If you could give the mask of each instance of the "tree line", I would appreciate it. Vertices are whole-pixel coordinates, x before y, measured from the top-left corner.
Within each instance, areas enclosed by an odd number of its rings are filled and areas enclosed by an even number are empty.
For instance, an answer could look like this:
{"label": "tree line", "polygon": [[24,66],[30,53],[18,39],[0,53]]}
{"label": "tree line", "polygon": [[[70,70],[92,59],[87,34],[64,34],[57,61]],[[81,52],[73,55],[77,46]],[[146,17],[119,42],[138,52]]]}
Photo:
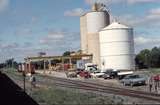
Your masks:
{"label": "tree line", "polygon": [[160,47],[155,47],[150,50],[148,49],[145,49],[141,51],[137,54],[135,58],[136,66],[141,69],[144,68],[159,68],[160,66]]}
{"label": "tree line", "polygon": [[5,62],[1,63],[0,64],[0,69],[5,68],[13,68],[17,69],[18,67],[19,62],[18,64],[17,61],[14,60],[14,58],[9,58],[11,59],[7,59]]}
{"label": "tree line", "polygon": [[[150,50],[148,49],[141,50],[137,55],[136,53],[135,60],[136,66],[138,69],[149,68],[160,68],[160,47],[155,47]],[[7,59],[4,63],[0,63],[0,68],[18,68],[18,64],[20,63],[16,63],[18,62],[13,59],[15,58],[9,58],[11,59]],[[70,52],[72,51],[67,51],[63,53],[63,56],[69,56],[70,54],[74,52],[75,51]],[[80,52],[79,50],[78,52]]]}

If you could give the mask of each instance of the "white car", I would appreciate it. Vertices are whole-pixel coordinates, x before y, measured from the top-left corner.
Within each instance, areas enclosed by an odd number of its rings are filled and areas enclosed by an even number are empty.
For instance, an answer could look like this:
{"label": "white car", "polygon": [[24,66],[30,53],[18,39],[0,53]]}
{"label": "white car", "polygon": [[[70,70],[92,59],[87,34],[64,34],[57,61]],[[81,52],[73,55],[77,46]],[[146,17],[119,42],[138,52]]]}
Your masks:
{"label": "white car", "polygon": [[96,77],[100,78],[104,76],[103,75],[106,73],[99,71],[95,71],[89,75],[91,75],[91,77]]}

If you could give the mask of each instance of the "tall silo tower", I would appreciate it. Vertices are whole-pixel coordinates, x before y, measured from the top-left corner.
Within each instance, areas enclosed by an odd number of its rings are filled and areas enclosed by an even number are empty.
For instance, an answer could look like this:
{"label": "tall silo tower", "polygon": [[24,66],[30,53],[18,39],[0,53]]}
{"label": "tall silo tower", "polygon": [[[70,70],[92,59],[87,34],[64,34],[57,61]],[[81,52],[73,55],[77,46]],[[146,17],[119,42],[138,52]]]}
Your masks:
{"label": "tall silo tower", "polygon": [[109,68],[121,70],[134,70],[135,68],[135,64],[134,60],[135,56],[134,51],[134,46],[133,33],[133,29],[125,25],[121,24],[117,22],[115,22],[110,25],[106,27],[100,31],[100,49],[101,67],[103,69],[107,69]]}
{"label": "tall silo tower", "polygon": [[108,25],[109,25],[110,21],[110,17],[108,12],[106,10],[104,5],[99,3],[95,3],[92,8],[92,11],[86,13],[82,16],[80,18],[80,23],[81,39],[81,47],[82,53],[93,54],[93,63],[98,64],[99,67],[100,65],[100,57],[99,48],[100,50],[99,45],[99,32],[100,30]]}

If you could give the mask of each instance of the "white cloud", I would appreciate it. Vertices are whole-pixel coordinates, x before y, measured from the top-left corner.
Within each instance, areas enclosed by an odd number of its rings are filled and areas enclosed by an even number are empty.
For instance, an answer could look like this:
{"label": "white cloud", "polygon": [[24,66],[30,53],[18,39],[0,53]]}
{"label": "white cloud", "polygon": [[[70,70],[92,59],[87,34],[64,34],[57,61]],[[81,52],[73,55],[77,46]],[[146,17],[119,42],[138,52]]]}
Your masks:
{"label": "white cloud", "polygon": [[0,0],[0,12],[2,12],[8,8],[9,4],[9,0]]}
{"label": "white cloud", "polygon": [[138,45],[153,44],[151,45],[156,44],[160,44],[160,38],[151,38],[147,37],[149,38],[145,37],[139,36],[141,37],[136,37],[135,39],[135,43]]}
{"label": "white cloud", "polygon": [[85,0],[85,3],[91,5],[93,5],[96,1],[98,3],[102,3],[108,5],[112,4],[113,3],[118,3],[123,1],[125,0]]}
{"label": "white cloud", "polygon": [[135,40],[135,47],[136,53],[137,53],[143,49],[151,49],[156,46],[159,47],[160,47],[160,37],[150,37],[139,35],[141,36],[135,37],[134,42]]}
{"label": "white cloud", "polygon": [[[135,14],[136,15],[132,14],[123,14],[119,16],[114,15],[110,14],[111,16],[111,21],[115,20],[115,19],[121,22],[122,23],[126,24],[133,27],[142,27],[140,28],[149,27],[159,27],[160,25],[160,8],[154,8],[152,9],[145,12],[147,13],[140,15],[142,16],[138,16]],[[160,3],[160,0],[85,0],[85,2],[89,4],[93,4],[94,2],[109,3],[123,3],[121,2],[125,3],[125,2],[129,4],[142,3]]]}
{"label": "white cloud", "polygon": [[84,14],[85,12],[86,11],[81,8],[74,8],[76,9],[66,11],[64,12],[64,16],[80,16]]}
{"label": "white cloud", "polygon": [[127,2],[131,4],[138,3],[151,3],[160,2],[159,0],[126,0]]}
{"label": "white cloud", "polygon": [[160,8],[153,8],[155,9],[151,9],[148,13],[149,15],[146,17],[149,19],[155,20],[156,22],[157,19],[160,20]]}
{"label": "white cloud", "polygon": [[24,58],[30,56],[37,56],[38,52],[43,51],[48,51],[48,49],[47,48],[43,48],[43,47],[39,45],[35,46],[35,45],[29,42],[25,42],[21,44],[15,43],[17,42],[13,43],[6,43],[3,41],[1,42],[0,43],[0,62],[4,62],[6,59],[15,58],[15,60],[20,61],[24,61]]}
{"label": "white cloud", "polygon": [[60,41],[64,38],[65,32],[61,31],[49,31],[48,34],[49,35],[45,35],[47,36],[39,40],[41,41],[38,41],[42,44],[51,44],[49,43]]}
{"label": "white cloud", "polygon": [[79,32],[71,32],[66,30],[62,30],[60,31],[53,31],[49,32],[47,36],[40,39],[39,41],[40,45],[47,46],[48,48],[52,48],[56,49],[55,52],[57,52],[61,53],[67,50],[75,50],[80,49],[80,37]]}
{"label": "white cloud", "polygon": [[106,3],[116,3],[125,2],[129,4],[142,3],[156,3],[160,2],[160,0],[86,0],[84,1],[88,4],[92,4],[96,2],[108,4]]}
{"label": "white cloud", "polygon": [[152,9],[148,12],[150,12],[150,14],[160,15],[160,8],[155,8],[153,9]]}
{"label": "white cloud", "polygon": [[[115,19],[120,22],[127,25],[134,27],[134,26],[138,27],[136,26],[141,26],[145,23],[146,25],[146,19],[144,19],[144,17],[140,17],[130,14],[122,14],[124,15],[116,16],[117,15],[111,16],[111,21],[113,21]],[[145,18],[146,18],[147,17],[145,17]]]}
{"label": "white cloud", "polygon": [[7,49],[12,49],[20,47],[19,46],[19,44],[15,43],[4,43],[2,44],[1,42],[0,48],[4,50]]}
{"label": "white cloud", "polygon": [[160,8],[156,8],[149,10],[143,15],[139,16],[131,14],[124,14],[120,16],[116,16],[116,15],[112,16],[111,15],[112,21],[114,17],[115,18],[119,21],[123,23],[127,24],[133,27],[142,27],[143,25],[143,29],[145,27],[155,27],[160,26]]}
{"label": "white cloud", "polygon": [[17,29],[15,33],[16,35],[20,35],[24,36],[27,35],[31,35],[32,33],[32,32],[31,28],[24,28],[20,27],[22,28]]}
{"label": "white cloud", "polygon": [[[140,33],[142,34],[138,35],[134,35],[136,36],[134,40],[135,40],[135,52],[137,53],[143,49],[151,49],[156,46],[160,47],[160,37],[158,37],[159,31],[158,27],[160,27],[160,8],[155,8],[150,10],[149,10],[143,15],[139,16],[132,14],[124,14],[120,16],[111,16],[112,20],[114,19],[112,18],[116,18],[116,20],[120,21],[122,23],[130,26],[134,28],[135,34]],[[155,35],[150,35],[150,34],[154,34]]]}
{"label": "white cloud", "polygon": [[31,19],[31,23],[35,23],[38,22],[39,18],[36,16],[32,16]]}
{"label": "white cloud", "polygon": [[56,40],[64,38],[64,36],[65,32],[57,32],[51,31],[50,33],[49,31],[48,38]]}

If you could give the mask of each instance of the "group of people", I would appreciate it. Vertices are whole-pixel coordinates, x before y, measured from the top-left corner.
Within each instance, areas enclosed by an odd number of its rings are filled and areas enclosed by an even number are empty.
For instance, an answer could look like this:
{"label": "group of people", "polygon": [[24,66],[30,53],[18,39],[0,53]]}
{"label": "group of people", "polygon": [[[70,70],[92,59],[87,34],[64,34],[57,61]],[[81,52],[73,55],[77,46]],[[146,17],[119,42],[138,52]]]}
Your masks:
{"label": "group of people", "polygon": [[154,92],[153,91],[157,93],[159,93],[160,91],[160,75],[156,75],[154,76],[150,76],[149,81],[148,79],[149,90],[150,92]]}

